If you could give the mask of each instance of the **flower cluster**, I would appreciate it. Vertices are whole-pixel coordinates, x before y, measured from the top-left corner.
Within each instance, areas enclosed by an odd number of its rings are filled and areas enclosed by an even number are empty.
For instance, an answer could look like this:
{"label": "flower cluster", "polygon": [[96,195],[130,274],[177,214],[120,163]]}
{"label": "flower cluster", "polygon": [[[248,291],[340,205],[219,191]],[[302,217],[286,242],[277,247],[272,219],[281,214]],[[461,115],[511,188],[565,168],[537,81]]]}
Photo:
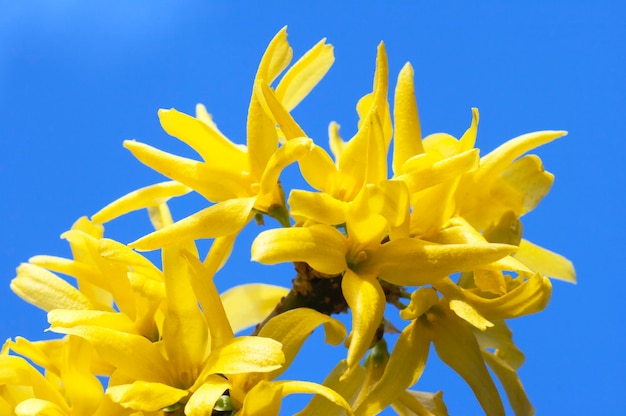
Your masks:
{"label": "flower cluster", "polygon": [[[549,277],[575,282],[571,262],[522,238],[521,216],[532,210],[549,190],[554,178],[529,151],[566,134],[562,131],[543,131],[521,135],[483,156],[475,146],[479,116],[473,108],[471,125],[459,139],[442,132],[422,137],[410,63],[401,69],[390,106],[388,65],[384,44],[379,45],[372,91],[357,101],[358,127],[355,136],[344,142],[335,123],[329,126],[331,156],[307,135],[290,113],[324,76],[334,61],[332,46],[321,40],[291,66],[292,51],[284,28],[271,40],[256,73],[248,114],[246,145],[235,144],[222,134],[203,105],[197,105],[195,117],[172,109],[158,111],[162,128],[197,152],[201,160],[178,156],[132,140],[123,144],[138,160],[171,180],[128,193],[90,217],[80,218],[62,237],[70,243],[73,259],[39,255],[20,265],[10,286],[16,294],[47,312],[50,330],[65,337],[50,341],[7,340],[0,354],[0,413],[10,415],[277,415],[284,395],[306,392],[315,395],[299,415],[374,415],[391,406],[401,415],[447,415],[442,393],[416,392],[432,344],[437,355],[467,382],[487,415],[504,415],[505,409],[492,375],[497,378],[514,412],[520,416],[534,413],[516,372],[525,358],[514,342],[505,320],[542,311],[552,294]],[[227,262],[237,235],[253,220],[262,225],[264,216],[274,218],[281,227],[260,231],[251,247],[252,260],[269,265],[293,261],[297,274],[290,289],[261,283],[237,286],[220,295],[212,279]],[[348,348],[345,356],[322,383],[281,378],[312,331],[323,324],[327,343]],[[104,224],[130,212],[146,209],[155,231],[127,245],[104,236]],[[208,207],[179,221],[172,220],[167,201],[194,191],[209,200]],[[309,189],[292,189],[287,197],[279,179],[285,167],[296,163]],[[352,310],[349,332],[332,314]],[[159,249],[162,257],[158,265],[138,252]],[[207,255],[201,257],[196,242],[201,239],[213,240]],[[257,324],[251,335],[239,335],[241,330]],[[74,286],[57,274],[74,278]]]}

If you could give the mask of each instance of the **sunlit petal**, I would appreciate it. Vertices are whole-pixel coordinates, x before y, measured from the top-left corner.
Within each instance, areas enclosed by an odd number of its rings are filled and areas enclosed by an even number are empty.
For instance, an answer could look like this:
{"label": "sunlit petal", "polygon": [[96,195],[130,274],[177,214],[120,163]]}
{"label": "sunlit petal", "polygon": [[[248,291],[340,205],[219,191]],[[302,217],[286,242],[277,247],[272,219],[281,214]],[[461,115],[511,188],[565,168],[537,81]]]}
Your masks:
{"label": "sunlit petal", "polygon": [[47,270],[35,265],[24,263],[17,268],[17,275],[11,282],[10,286],[14,293],[26,301],[46,311],[50,311],[54,309],[93,309],[92,303],[81,293],[75,288],[65,281]]}
{"label": "sunlit petal", "polygon": [[206,208],[167,227],[156,231],[129,244],[130,247],[140,250],[153,250],[167,245],[171,245],[202,238],[211,238],[229,235],[238,232],[247,224],[251,217],[251,211],[256,198],[252,197],[227,200]]}
{"label": "sunlit petal", "polygon": [[247,156],[246,152],[205,123],[196,118],[178,111],[172,108],[168,110],[164,109],[160,109],[158,113],[161,125],[167,133],[181,140],[197,151],[206,163],[217,170],[231,170],[240,172],[247,169]]}
{"label": "sunlit petal", "polygon": [[276,378],[289,366],[296,356],[304,342],[311,334],[316,327],[323,324],[326,334],[326,342],[337,346],[346,336],[346,331],[342,323],[329,316],[308,308],[297,308],[278,315],[269,320],[263,327],[258,335],[276,340],[282,344],[285,357],[285,364],[282,368],[270,374],[270,378]]}
{"label": "sunlit petal", "polygon": [[247,284],[236,286],[221,294],[221,299],[233,332],[238,332],[262,321],[268,316],[280,301],[290,290],[283,287],[265,284],[257,283],[255,284]]}
{"label": "sunlit petal", "polygon": [[522,238],[519,245],[519,249],[514,255],[515,258],[531,269],[544,275],[576,284],[576,274],[572,262],[558,254],[536,245]]}
{"label": "sunlit petal", "polygon": [[205,365],[204,374],[236,374],[254,372],[269,372],[278,369],[283,365],[285,359],[282,349],[282,345],[278,342],[272,339],[255,336],[242,336],[233,339],[220,347],[212,351]]}
{"label": "sunlit petal", "polygon": [[430,344],[430,340],[422,327],[414,321],[403,330],[389,358],[387,365],[381,378],[368,393],[362,402],[358,404],[355,413],[359,415],[375,415],[384,409],[400,394],[418,380],[424,369],[428,355]]}
{"label": "sunlit petal", "polygon": [[416,155],[425,152],[422,145],[421,128],[415,96],[413,78],[414,72],[410,63],[406,63],[399,74],[395,92],[394,111],[394,130],[393,170],[396,175],[403,173],[401,169],[405,161]]}
{"label": "sunlit petal", "polygon": [[193,394],[185,406],[185,415],[190,416],[208,416],[213,414],[215,405],[217,401],[231,386],[230,382],[223,377],[216,375],[210,375],[205,381]]}
{"label": "sunlit petal", "polygon": [[289,111],[296,107],[324,76],[330,68],[334,61],[333,49],[332,45],[325,43],[325,39],[323,39],[303,55],[284,75],[276,88],[276,93],[277,97]]}
{"label": "sunlit petal", "polygon": [[339,274],[347,268],[345,257],[347,250],[347,242],[344,236],[335,228],[325,225],[315,225],[310,227],[268,230],[259,234],[252,244],[252,260],[267,264],[275,264],[285,262],[294,262],[299,261],[307,263],[316,270],[328,274]]}
{"label": "sunlit petal", "polygon": [[188,391],[179,389],[160,383],[154,383],[142,381],[136,381],[131,384],[127,384],[114,386],[108,388],[106,394],[111,397],[114,402],[118,403],[124,407],[148,412],[157,411],[176,403],[180,400],[188,395]]}
{"label": "sunlit petal", "polygon": [[244,172],[222,169],[217,169],[205,163],[165,152],[143,143],[130,140],[125,140],[123,146],[131,151],[136,158],[146,165],[167,177],[171,178],[192,188],[210,201],[221,201],[250,194],[249,181]]}
{"label": "sunlit petal", "polygon": [[535,412],[526,394],[516,371],[509,366],[502,360],[495,355],[487,351],[483,351],[483,356],[486,362],[500,381],[506,393],[512,409],[514,410],[516,416],[533,416]]}
{"label": "sunlit petal", "polygon": [[295,189],[290,192],[289,200],[290,212],[291,216],[297,219],[310,219],[320,223],[332,225],[338,225],[346,222],[346,212],[348,208],[347,203],[336,199],[326,193],[320,193]]}
{"label": "sunlit petal", "polygon": [[173,197],[184,195],[193,190],[187,186],[175,181],[168,181],[138,189],[127,194],[109,204],[92,216],[92,222],[103,224],[123,215],[133,211],[153,206],[157,206],[162,203]]}
{"label": "sunlit petal", "polygon": [[374,340],[374,335],[382,320],[386,302],[384,292],[377,281],[375,276],[369,275],[358,275],[350,270],[346,270],[342,280],[342,291],[348,305],[352,311],[352,329],[350,343],[348,350],[347,361],[349,370],[356,367]]}

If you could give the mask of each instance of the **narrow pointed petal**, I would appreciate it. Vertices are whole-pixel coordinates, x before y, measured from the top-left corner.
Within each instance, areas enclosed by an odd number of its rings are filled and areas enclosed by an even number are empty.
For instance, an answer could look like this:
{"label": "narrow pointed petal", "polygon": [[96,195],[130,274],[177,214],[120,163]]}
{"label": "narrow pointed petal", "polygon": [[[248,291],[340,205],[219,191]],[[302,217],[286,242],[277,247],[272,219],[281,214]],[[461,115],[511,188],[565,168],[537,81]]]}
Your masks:
{"label": "narrow pointed petal", "polygon": [[244,198],[233,199],[218,203],[181,220],[167,227],[156,231],[129,244],[130,247],[140,250],[153,250],[167,245],[171,245],[203,238],[212,238],[229,235],[239,232],[249,222],[256,197]]}
{"label": "narrow pointed petal", "polygon": [[349,405],[344,398],[334,391],[324,386],[314,383],[303,381],[278,381],[270,382],[263,380],[247,393],[241,412],[242,416],[260,415],[267,416],[278,415],[280,410],[282,398],[288,395],[296,393],[309,393],[319,395],[327,399],[336,405],[341,407],[346,411],[348,415],[354,415]]}
{"label": "narrow pointed petal", "polygon": [[395,92],[394,111],[394,125],[395,129],[394,136],[393,165],[393,170],[396,176],[403,173],[402,166],[406,161],[416,155],[424,153],[422,142],[421,128],[416,101],[413,79],[414,73],[413,69],[410,63],[406,63],[399,74]]}
{"label": "narrow pointed petal", "polygon": [[329,147],[336,161],[339,161],[346,145],[346,141],[343,141],[339,133],[340,125],[334,121],[329,123],[328,131],[329,139]]}
{"label": "narrow pointed petal", "polygon": [[302,175],[309,185],[316,189],[330,194],[337,179],[337,170],[332,160],[325,150],[317,145],[313,145],[311,151],[302,157],[299,161],[299,165]]}
{"label": "narrow pointed petal", "polygon": [[194,149],[208,165],[218,170],[232,170],[241,172],[247,169],[247,154],[243,149],[230,141],[220,133],[205,123],[198,119],[189,115],[180,112],[172,108],[168,110],[160,109],[158,113],[161,125],[168,134],[179,139]]}
{"label": "narrow pointed petal", "polygon": [[259,195],[265,195],[271,193],[277,185],[279,177],[284,168],[298,160],[311,150],[313,143],[311,139],[302,137],[291,140],[286,143],[277,150],[270,158],[261,178]]}
{"label": "narrow pointed petal", "polygon": [[364,401],[357,405],[355,413],[363,416],[378,414],[394,401],[398,396],[419,379],[424,369],[428,355],[430,344],[430,340],[423,328],[413,321],[402,332],[390,356],[386,367],[381,378],[368,393]]}
{"label": "narrow pointed petal", "polygon": [[193,384],[206,357],[209,337],[208,327],[204,317],[198,306],[198,301],[193,290],[190,280],[191,271],[186,259],[181,254],[179,246],[170,246],[162,249],[163,272],[166,291],[166,303],[167,307],[163,324],[162,339],[163,345],[172,366],[176,369],[179,385],[185,388],[189,387]]}
{"label": "narrow pointed petal", "polygon": [[183,195],[192,191],[192,188],[175,181],[167,181],[142,188],[131,192],[114,201],[103,208],[92,216],[92,221],[96,223],[103,224],[123,215],[133,211],[154,206],[157,206],[171,198]]}
{"label": "narrow pointed petal", "polygon": [[274,120],[268,115],[257,94],[256,89],[253,89],[252,95],[248,111],[247,130],[248,163],[250,176],[256,180],[260,179],[264,171],[268,161],[272,154],[277,150],[279,141]]}
{"label": "narrow pointed petal", "polygon": [[299,261],[308,263],[315,270],[328,274],[339,274],[347,268],[345,257],[348,248],[346,239],[341,232],[334,228],[326,225],[315,225],[310,227],[268,230],[259,234],[252,244],[252,260],[265,264],[275,264],[285,262],[294,262]]}
{"label": "narrow pointed petal", "polygon": [[69,259],[54,256],[42,255],[32,256],[28,261],[30,264],[44,268],[52,272],[64,274],[76,278],[78,281],[87,282],[97,285],[102,284],[102,275],[101,271],[96,265],[84,263]]}
{"label": "narrow pointed petal", "polygon": [[131,267],[133,271],[139,272],[156,281],[163,281],[163,274],[152,262],[126,245],[111,239],[104,238],[99,241],[98,246],[99,251],[102,257]]}
{"label": "narrow pointed petal", "polygon": [[504,295],[492,298],[485,298],[469,290],[462,289],[456,285],[448,278],[442,279],[435,283],[436,288],[448,298],[453,299],[462,299],[473,306],[481,315],[490,320],[505,319],[522,316],[538,312],[544,309],[547,305],[550,299],[552,287],[549,279],[537,273],[518,286]]}
{"label": "narrow pointed petal", "polygon": [[230,382],[224,378],[218,375],[210,375],[205,381],[193,394],[185,406],[185,416],[207,416],[213,414],[215,405],[217,401],[231,386]]}
{"label": "narrow pointed petal", "polygon": [[285,357],[285,363],[282,368],[269,374],[269,378],[274,379],[284,372],[295,358],[301,347],[306,340],[315,328],[323,324],[326,335],[326,342],[337,346],[346,336],[346,330],[342,323],[329,316],[308,308],[297,308],[278,315],[269,320],[263,327],[258,335],[264,337],[274,339],[282,344]]}
{"label": "narrow pointed petal", "polygon": [[282,351],[282,346],[279,342],[272,339],[255,336],[242,336],[233,339],[216,349],[212,350],[203,370],[203,374],[238,374],[254,372],[269,372],[277,369],[281,367],[286,360]]}
{"label": "narrow pointed petal", "polygon": [[72,406],[72,411],[78,414],[93,415],[102,397],[104,392],[102,384],[92,372],[92,365],[94,353],[93,348],[87,341],[78,337],[71,336],[67,338],[67,342],[62,372],[63,376],[63,381],[66,393]]}
{"label": "narrow pointed petal", "polygon": [[282,105],[276,96],[275,92],[263,81],[255,82],[254,93],[266,111],[274,120],[284,134],[287,140],[308,136],[306,134],[289,113],[287,109]]}
{"label": "narrow pointed petal", "polygon": [[[410,390],[408,390],[400,394],[396,403],[394,403],[394,408],[396,411],[398,402],[414,413],[408,413],[407,416],[448,416],[448,411],[443,399],[443,392],[441,391],[434,393],[428,393]],[[410,405],[415,404],[416,401],[420,404],[414,408]]]}
{"label": "narrow pointed petal", "polygon": [[249,181],[244,173],[230,170],[216,169],[206,163],[175,155],[162,151],[153,147],[136,141],[126,140],[123,145],[141,162],[160,173],[192,188],[210,201],[221,201],[242,196],[250,192]]}
{"label": "narrow pointed petal", "polygon": [[438,307],[416,321],[425,331],[430,332],[435,349],[440,359],[460,375],[472,389],[487,416],[504,416],[505,412],[498,392],[485,365],[480,349],[472,332],[464,323],[451,312]]}
{"label": "narrow pointed petal", "polygon": [[342,280],[342,291],[348,305],[352,311],[352,327],[351,338],[347,356],[348,372],[357,366],[369,347],[373,342],[375,333],[381,322],[386,304],[384,292],[376,279],[375,275],[358,275],[348,269],[345,273]]}
{"label": "narrow pointed petal", "polygon": [[234,333],[236,333],[262,321],[269,315],[284,296],[289,292],[289,288],[265,284],[257,283],[255,284],[245,284],[233,287],[220,295],[227,316]]}
{"label": "narrow pointed petal", "polygon": [[80,310],[54,309],[48,313],[48,322],[55,327],[70,327],[84,325],[90,325],[108,328],[122,332],[135,333],[134,322],[124,314],[117,312],[111,312],[92,310]]}
{"label": "narrow pointed petal", "polygon": [[477,175],[477,179],[493,176],[494,172],[498,172],[503,170],[513,161],[525,153],[539,146],[566,135],[567,131],[540,131],[522,135],[508,141],[497,148],[481,159],[481,168]]}
{"label": "narrow pointed petal", "polygon": [[[349,402],[352,402],[363,382],[364,376],[364,371],[363,367],[357,367],[348,374],[346,378],[341,378],[347,372],[347,364],[345,360],[341,360],[324,380],[323,385],[333,390],[339,394]],[[345,416],[345,411],[337,407],[333,403],[318,396],[314,396],[306,407],[296,415],[301,416],[313,416],[317,415],[338,416]]]}
{"label": "narrow pointed petal", "polygon": [[377,271],[380,278],[399,285],[411,286],[428,284],[449,274],[461,271],[467,271],[477,267],[491,263],[515,251],[517,247],[501,244],[448,244],[442,245],[432,244],[413,238],[394,240],[382,245],[373,255],[360,266],[367,270],[371,269]]}
{"label": "narrow pointed petal", "polygon": [[288,66],[291,61],[293,54],[293,52],[287,40],[287,28],[285,25],[274,37],[270,42],[262,58],[257,71],[256,79],[265,79],[268,83],[272,83],[275,78]]}
{"label": "narrow pointed petal", "polygon": [[118,403],[124,407],[139,411],[154,412],[176,403],[188,395],[188,391],[179,389],[160,383],[154,383],[142,381],[136,381],[131,384],[127,384],[114,386],[108,388],[106,393],[114,402]]}
{"label": "narrow pointed petal", "polygon": [[459,147],[458,152],[461,153],[473,149],[475,145],[477,135],[477,131],[479,120],[479,113],[477,108],[472,108],[472,121],[470,126],[459,140]]}
{"label": "narrow pointed petal", "polygon": [[333,197],[326,193],[319,193],[295,189],[291,191],[289,198],[290,213],[292,217],[298,220],[310,219],[320,223],[331,225],[338,225],[346,222],[346,212],[348,209],[348,204]]}
{"label": "narrow pointed petal", "polygon": [[479,149],[472,149],[460,154],[452,156],[430,164],[424,164],[427,158],[417,158],[408,160],[402,168],[403,174],[394,178],[394,180],[399,180],[406,183],[410,193],[418,192],[433,186],[456,178],[477,168],[479,164]]}
{"label": "narrow pointed petal", "polygon": [[514,255],[514,257],[532,270],[553,278],[566,281],[572,283],[576,283],[576,274],[572,262],[558,254],[536,245],[527,240],[522,239],[519,245],[519,249]]}
{"label": "narrow pointed petal", "polygon": [[276,88],[276,96],[280,100],[289,112],[298,105],[302,100],[318,83],[323,78],[334,62],[333,46],[325,43],[325,39],[323,39],[303,55],[285,74]]}
{"label": "narrow pointed petal", "polygon": [[516,371],[509,366],[502,360],[495,355],[487,351],[482,352],[486,362],[500,381],[506,393],[511,406],[516,416],[531,416],[535,414],[534,409],[528,398]]}
{"label": "narrow pointed petal", "polygon": [[17,275],[11,282],[10,286],[14,293],[26,301],[48,312],[54,309],[92,309],[93,306],[89,299],[67,282],[56,275],[43,268],[33,265],[24,263],[17,268]]}
{"label": "narrow pointed petal", "polygon": [[106,328],[91,326],[77,326],[71,328],[53,327],[49,329],[54,332],[79,336],[89,341],[94,347],[102,359],[114,366],[122,373],[134,380],[143,380],[149,382],[158,382],[170,385],[174,382],[168,370],[170,366],[160,352],[159,347],[143,336],[125,333]]}
{"label": "narrow pointed petal", "polygon": [[[190,270],[189,278],[195,294],[202,308],[211,338],[211,348],[214,349],[231,340],[234,336],[233,331],[228,321],[227,315],[213,280],[215,269],[211,267],[211,262],[207,265],[200,263],[197,257],[188,252],[184,252],[183,254],[188,263]],[[223,241],[217,239],[212,246],[211,251],[221,251]],[[228,240],[224,243],[228,244]]]}

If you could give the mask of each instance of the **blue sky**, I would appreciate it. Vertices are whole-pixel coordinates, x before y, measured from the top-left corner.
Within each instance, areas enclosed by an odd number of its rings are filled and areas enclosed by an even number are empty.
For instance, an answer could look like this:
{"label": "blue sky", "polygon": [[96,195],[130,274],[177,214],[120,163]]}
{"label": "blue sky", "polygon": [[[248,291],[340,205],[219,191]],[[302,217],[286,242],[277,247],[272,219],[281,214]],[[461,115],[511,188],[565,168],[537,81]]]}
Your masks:
{"label": "blue sky", "polygon": [[[296,56],[325,36],[335,47],[335,64],[325,79],[293,114],[315,141],[325,145],[328,122],[339,121],[344,137],[350,137],[356,127],[355,101],[371,89],[377,43],[386,41],[392,84],[405,61],[413,63],[423,133],[444,132],[459,136],[469,125],[472,107],[479,107],[481,117],[477,144],[484,153],[518,134],[545,129],[568,129],[569,135],[538,150],[546,168],[557,176],[552,190],[536,211],[523,218],[526,238],[569,257],[577,267],[578,285],[554,282],[552,302],[544,313],[511,322],[517,343],[528,357],[520,375],[538,414],[626,414],[623,392],[626,371],[623,299],[626,283],[618,272],[626,245],[622,234],[625,182],[623,133],[626,129],[626,8],[618,2],[475,2],[222,2],[83,2],[70,1],[4,2],[0,22],[0,187],[4,194],[0,204],[3,242],[0,246],[0,317],[0,339],[21,335],[33,339],[45,338],[46,315],[13,295],[8,286],[18,264],[37,254],[70,255],[66,243],[58,238],[80,216],[92,214],[112,200],[133,189],[160,181],[162,177],[138,163],[120,144],[131,137],[180,154],[188,151],[160,129],[156,111],[170,106],[189,113],[199,101],[205,104],[222,131],[235,141],[244,142],[246,113],[256,66],[270,38],[285,24]],[[249,263],[249,243],[255,230],[252,226],[235,247],[238,264],[224,271],[218,282],[222,290],[235,282],[264,281],[287,285],[293,276],[290,267],[269,268]],[[417,386],[423,390],[443,389],[451,415],[482,414],[468,388],[447,369],[432,363]],[[308,371],[313,379],[322,380],[322,354],[333,354],[316,333],[294,371]],[[144,214],[112,223],[106,234],[127,243],[149,230]],[[171,206],[178,219],[198,209],[203,200],[197,197],[185,197]]]}

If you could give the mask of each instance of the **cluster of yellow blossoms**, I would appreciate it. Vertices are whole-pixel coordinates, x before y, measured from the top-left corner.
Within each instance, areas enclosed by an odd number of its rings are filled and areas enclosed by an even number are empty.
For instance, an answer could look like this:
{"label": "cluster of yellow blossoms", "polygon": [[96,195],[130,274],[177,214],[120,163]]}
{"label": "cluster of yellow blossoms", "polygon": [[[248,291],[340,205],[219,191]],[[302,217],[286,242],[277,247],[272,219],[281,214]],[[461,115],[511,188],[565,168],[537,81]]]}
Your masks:
{"label": "cluster of yellow blossoms", "polygon": [[[569,260],[522,239],[520,217],[534,208],[554,182],[536,155],[524,155],[533,148],[565,135],[564,131],[541,131],[514,138],[483,157],[475,146],[479,112],[473,109],[471,125],[459,139],[442,133],[422,137],[415,99],[412,67],[407,63],[398,75],[391,115],[388,99],[388,67],[384,45],[379,45],[372,92],[358,100],[358,132],[348,141],[341,140],[337,123],[329,126],[331,156],[305,133],[289,113],[326,74],[333,62],[333,47],[322,40],[286,70],[293,56],[283,28],[269,44],[256,74],[247,120],[247,146],[232,143],[218,129],[205,108],[199,104],[195,117],[171,109],[158,111],[164,130],[193,148],[202,160],[177,156],[133,140],[123,143],[138,160],[172,180],[133,191],[88,218],[81,218],[62,237],[70,243],[74,259],[38,255],[19,267],[10,287],[17,295],[48,312],[49,330],[66,336],[60,339],[34,342],[18,337],[5,343],[0,354],[0,413],[4,415],[277,415],[284,395],[309,392],[315,396],[298,415],[374,415],[391,406],[399,415],[447,415],[441,392],[425,393],[412,390],[424,370],[431,344],[441,360],[465,379],[488,416],[506,413],[492,374],[498,379],[515,415],[534,413],[516,372],[524,358],[513,342],[505,320],[543,310],[549,300],[552,286],[547,276],[574,282],[576,276]],[[262,225],[264,216],[275,218],[282,227],[261,231],[251,245],[252,260],[265,264],[295,262],[297,274],[290,289],[258,283],[239,286],[219,295],[213,279],[228,258],[238,233],[254,219]],[[279,379],[312,331],[323,324],[327,343],[347,346],[347,354],[322,383]],[[103,236],[103,224],[139,209],[147,209],[155,231],[127,245]],[[187,218],[173,222],[166,201],[193,191],[202,195],[212,204]],[[279,177],[285,167],[296,162],[312,190],[291,189],[287,201]],[[350,332],[330,315],[349,309],[352,315]],[[161,249],[160,267],[137,251]],[[200,256],[196,243],[200,239],[213,239],[208,255]],[[396,321],[406,323],[400,331],[384,317],[387,303]],[[390,353],[385,340],[400,332]],[[253,334],[245,336],[235,334],[256,324]],[[70,284],[56,274],[70,276],[77,284]],[[393,139],[393,155],[387,157]]]}

